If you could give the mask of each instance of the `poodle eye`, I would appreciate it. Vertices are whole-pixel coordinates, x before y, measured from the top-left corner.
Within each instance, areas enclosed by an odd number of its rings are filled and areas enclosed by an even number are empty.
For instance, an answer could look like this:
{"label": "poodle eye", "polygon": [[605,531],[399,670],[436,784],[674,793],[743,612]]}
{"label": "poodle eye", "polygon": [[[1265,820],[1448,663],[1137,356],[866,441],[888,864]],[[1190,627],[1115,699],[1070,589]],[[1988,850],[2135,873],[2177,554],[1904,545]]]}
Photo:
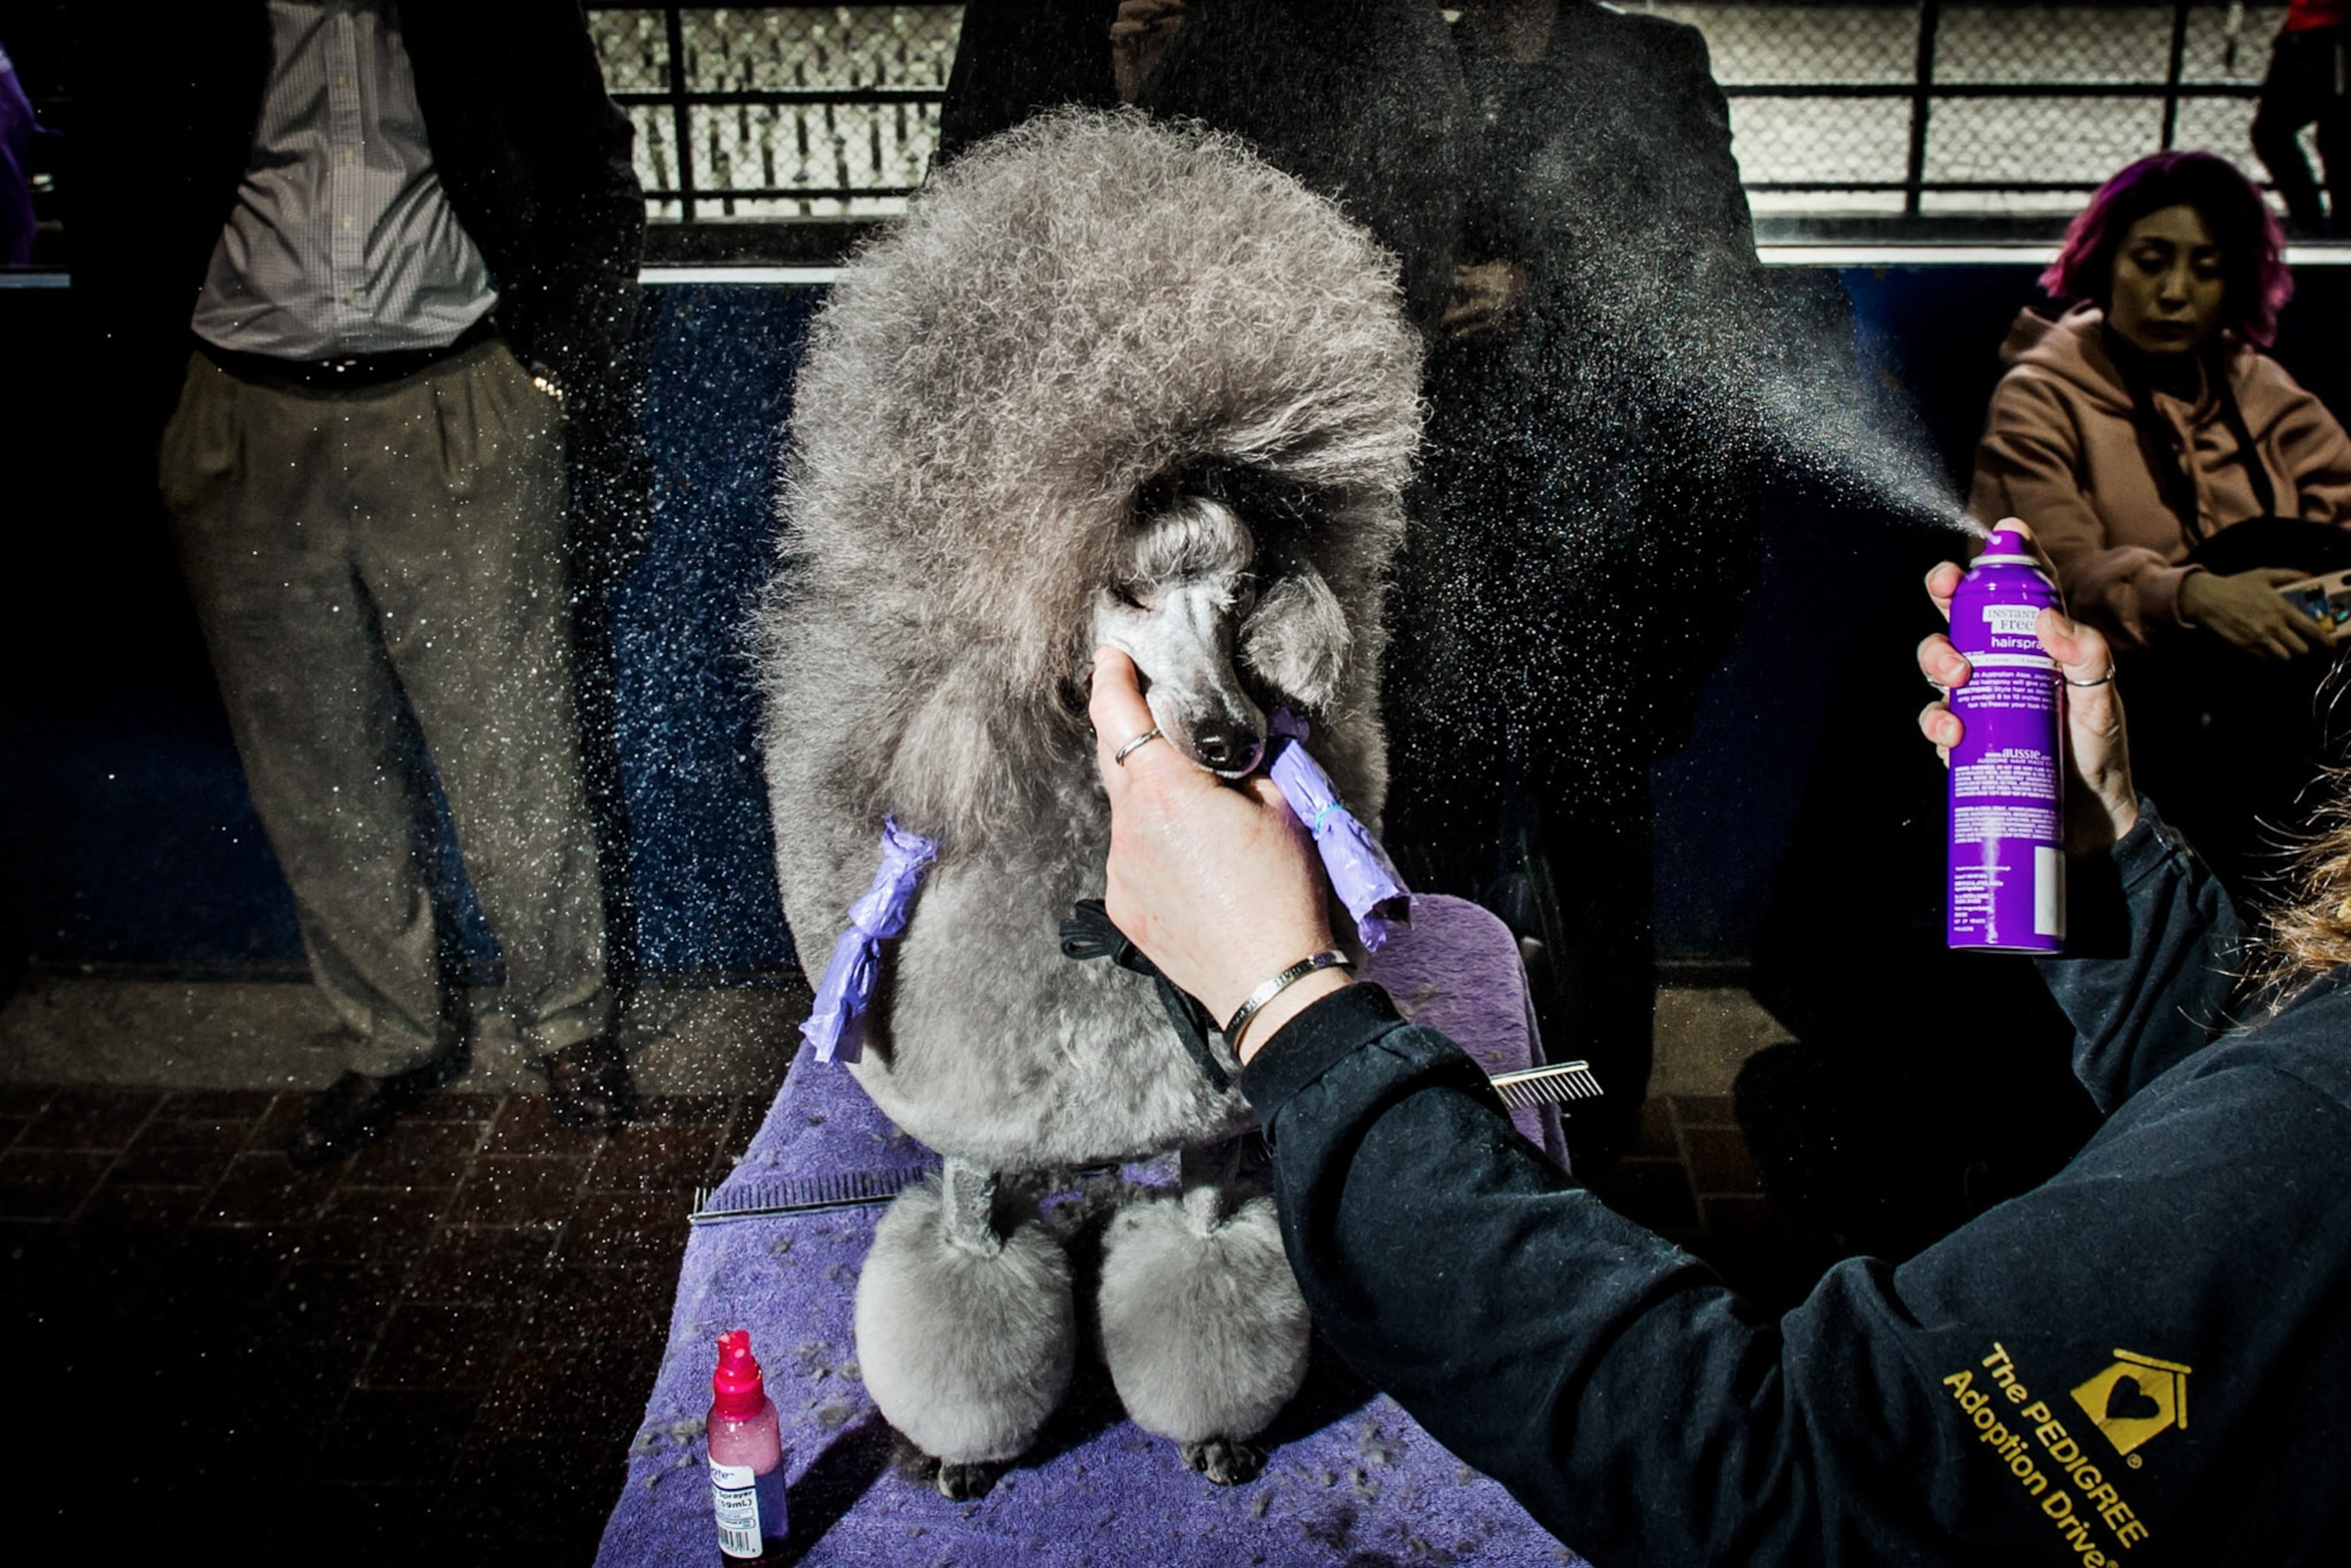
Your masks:
{"label": "poodle eye", "polygon": [[1127,608],[1140,611],[1148,609],[1149,605],[1129,586],[1123,584],[1113,585],[1111,591],[1113,597],[1120,604]]}

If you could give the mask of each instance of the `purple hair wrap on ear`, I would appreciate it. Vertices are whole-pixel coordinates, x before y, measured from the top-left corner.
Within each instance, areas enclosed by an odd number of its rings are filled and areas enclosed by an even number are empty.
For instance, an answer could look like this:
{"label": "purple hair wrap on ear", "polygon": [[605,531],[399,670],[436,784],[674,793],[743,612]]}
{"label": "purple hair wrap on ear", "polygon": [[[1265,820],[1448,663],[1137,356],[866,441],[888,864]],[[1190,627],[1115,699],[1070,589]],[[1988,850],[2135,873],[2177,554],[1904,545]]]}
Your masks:
{"label": "purple hair wrap on ear", "polygon": [[841,933],[826,966],[811,1014],[800,1030],[819,1062],[856,1061],[860,1056],[863,1016],[880,972],[880,944],[901,934],[908,922],[921,873],[937,857],[938,841],[902,828],[893,818],[886,818],[882,839],[882,862],[868,890],[850,909],[848,928]]}
{"label": "purple hair wrap on ear", "polygon": [[1368,830],[1341,802],[1330,776],[1306,751],[1309,724],[1284,707],[1272,714],[1270,727],[1280,740],[1267,771],[1316,842],[1334,893],[1356,921],[1364,948],[1374,953],[1384,946],[1392,925],[1409,921],[1410,895],[1395,868]]}

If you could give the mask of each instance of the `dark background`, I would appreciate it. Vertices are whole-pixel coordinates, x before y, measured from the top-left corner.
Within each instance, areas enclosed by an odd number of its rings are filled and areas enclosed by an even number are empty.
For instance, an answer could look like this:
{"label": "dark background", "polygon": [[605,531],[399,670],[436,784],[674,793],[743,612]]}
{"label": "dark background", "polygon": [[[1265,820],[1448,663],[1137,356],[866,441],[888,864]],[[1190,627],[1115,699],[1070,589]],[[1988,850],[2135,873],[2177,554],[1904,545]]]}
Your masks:
{"label": "dark background", "polygon": [[[23,287],[0,278],[7,412],[0,420],[0,514],[11,549],[0,607],[0,986],[28,967],[194,975],[300,973],[292,905],[255,819],[152,494],[152,455],[86,352],[70,289]],[[794,958],[776,903],[743,625],[773,552],[773,484],[795,363],[820,288],[696,285],[650,288],[644,325],[653,365],[646,422],[659,472],[653,543],[614,600],[620,733],[646,973],[653,978],[745,982],[785,972]],[[1656,770],[1659,944],[1668,960],[1700,970],[1743,965],[1785,882],[1847,881],[1852,920],[1879,922],[1893,909],[1924,930],[1940,918],[1932,873],[1886,886],[1883,813],[1856,813],[1850,841],[1834,831],[1840,791],[1909,792],[1920,808],[1891,819],[1932,848],[1932,755],[1910,740],[1908,648],[1928,626],[1917,576],[1957,543],[1790,491],[1775,497],[1761,591],[1708,692],[1692,745]],[[2032,267],[1917,267],[1844,270],[1869,371],[1907,388],[1956,484],[1963,483],[2008,319],[2035,296]],[[2312,267],[2285,318],[2278,356],[2339,413],[2351,394],[2351,276]],[[486,968],[489,938],[468,911],[472,949]]]}

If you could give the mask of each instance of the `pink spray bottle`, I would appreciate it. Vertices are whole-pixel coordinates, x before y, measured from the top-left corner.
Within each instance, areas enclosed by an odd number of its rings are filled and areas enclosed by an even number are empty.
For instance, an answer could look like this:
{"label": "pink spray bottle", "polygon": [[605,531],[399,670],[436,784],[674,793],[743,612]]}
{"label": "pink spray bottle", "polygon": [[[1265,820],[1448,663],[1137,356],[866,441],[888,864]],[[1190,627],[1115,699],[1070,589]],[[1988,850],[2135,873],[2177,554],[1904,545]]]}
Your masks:
{"label": "pink spray bottle", "polygon": [[765,1392],[760,1368],[751,1353],[747,1331],[737,1330],[719,1336],[713,1403],[705,1425],[714,1505],[722,1552],[730,1558],[758,1558],[768,1541],[780,1542],[786,1534],[785,1485],[778,1413]]}

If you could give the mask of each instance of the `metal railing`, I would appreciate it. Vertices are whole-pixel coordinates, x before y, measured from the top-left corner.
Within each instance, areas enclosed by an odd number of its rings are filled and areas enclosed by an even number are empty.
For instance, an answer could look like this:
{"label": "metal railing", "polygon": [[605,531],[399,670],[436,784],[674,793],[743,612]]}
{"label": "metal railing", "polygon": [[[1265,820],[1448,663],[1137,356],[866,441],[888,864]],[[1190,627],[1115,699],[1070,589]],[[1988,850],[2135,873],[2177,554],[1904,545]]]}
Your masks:
{"label": "metal railing", "polygon": [[894,212],[921,183],[935,141],[938,110],[960,29],[962,7],[956,5],[771,5],[724,8],[640,5],[588,0],[589,20],[611,95],[636,124],[638,170],[652,216],[692,224],[731,219],[849,216]]}
{"label": "metal railing", "polygon": [[1730,101],[1737,152],[1758,214],[1837,214],[1916,219],[2063,214],[2125,162],[2158,148],[2201,147],[2230,157],[2260,180],[2248,133],[2271,39],[2284,17],[2283,7],[2197,4],[1951,5],[1937,0],[1893,5],[1658,5],[1638,7],[1697,25],[1707,36],[1716,75]]}
{"label": "metal railing", "polygon": [[[1758,217],[1768,224],[1823,219],[1949,228],[2053,222],[2126,161],[2158,148],[2195,145],[2224,153],[2261,179],[2247,134],[2269,47],[2284,8],[2213,4],[1951,4],[1942,0],[1729,0],[1709,4],[1617,2],[1698,26],[1730,105],[1737,152]],[[956,5],[799,5],[706,8],[589,1],[590,18],[612,94],[637,123],[639,168],[653,216],[693,225],[785,218],[877,216],[898,211],[926,172],[963,13]]]}

